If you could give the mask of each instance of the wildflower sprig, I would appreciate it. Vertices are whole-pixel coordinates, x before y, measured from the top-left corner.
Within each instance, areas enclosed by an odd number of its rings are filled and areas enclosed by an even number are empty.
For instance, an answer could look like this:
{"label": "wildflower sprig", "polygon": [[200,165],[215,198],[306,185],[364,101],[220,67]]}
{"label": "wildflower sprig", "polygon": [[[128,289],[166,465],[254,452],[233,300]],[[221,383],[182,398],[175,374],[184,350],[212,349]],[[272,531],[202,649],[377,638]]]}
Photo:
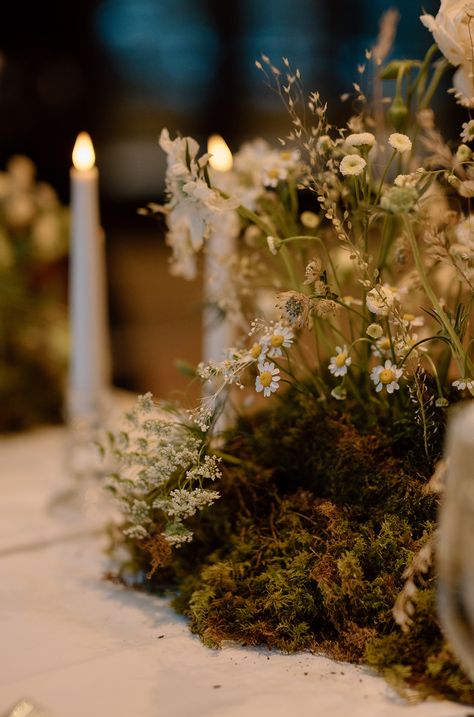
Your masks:
{"label": "wildflower sprig", "polygon": [[177,546],[192,539],[192,532],[186,525],[186,520],[193,516],[199,511],[213,504],[219,497],[218,491],[208,487],[221,477],[220,458],[209,451],[204,437],[190,423],[186,414],[171,406],[157,404],[149,393],[138,398],[136,405],[127,417],[127,430],[109,435],[109,448],[120,469],[109,479],[109,488],[119,499],[127,524],[124,530],[126,536],[140,540],[148,538],[158,530],[170,545]]}

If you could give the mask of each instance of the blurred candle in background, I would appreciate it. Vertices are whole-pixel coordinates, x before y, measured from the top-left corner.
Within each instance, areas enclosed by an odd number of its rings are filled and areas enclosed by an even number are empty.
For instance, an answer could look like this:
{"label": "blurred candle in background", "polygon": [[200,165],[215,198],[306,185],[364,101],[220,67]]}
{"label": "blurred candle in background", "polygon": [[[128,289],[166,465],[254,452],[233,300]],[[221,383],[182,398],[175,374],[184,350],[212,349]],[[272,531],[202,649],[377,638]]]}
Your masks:
{"label": "blurred candle in background", "polygon": [[71,353],[68,406],[70,420],[85,420],[98,426],[101,421],[101,414],[105,391],[109,382],[110,362],[107,335],[105,259],[104,237],[99,222],[99,174],[96,166],[94,149],[89,135],[82,131],[78,136],[72,153],[73,165],[71,169],[71,200],[72,224],[70,258],[70,307]]}
{"label": "blurred candle in background", "polygon": [[[220,314],[221,309],[216,303],[216,298],[225,296],[230,279],[229,260],[236,250],[235,236],[230,232],[225,230],[229,218],[224,213],[221,217],[222,224],[221,231],[217,222],[207,242],[204,263],[204,297],[205,307],[203,325],[202,357],[204,362],[211,360],[219,361],[223,359],[223,352],[233,344],[234,338],[234,332],[232,324],[226,316]],[[218,173],[229,172],[234,164],[232,154],[224,139],[218,135],[210,135],[208,142],[208,151],[211,155],[209,162],[211,169]]]}

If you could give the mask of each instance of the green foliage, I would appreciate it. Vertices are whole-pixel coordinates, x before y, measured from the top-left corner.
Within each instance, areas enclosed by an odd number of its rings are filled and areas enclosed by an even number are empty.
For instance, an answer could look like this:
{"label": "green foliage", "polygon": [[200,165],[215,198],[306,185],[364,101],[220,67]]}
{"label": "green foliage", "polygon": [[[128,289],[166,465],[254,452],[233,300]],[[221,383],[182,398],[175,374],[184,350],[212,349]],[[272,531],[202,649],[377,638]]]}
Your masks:
{"label": "green foliage", "polygon": [[[228,436],[225,452],[241,460],[224,465],[218,508],[204,510],[193,527],[194,541],[171,554],[168,564],[158,567],[157,546],[129,540],[136,572],[140,569],[150,574],[148,586],[154,592],[170,584],[179,589],[174,606],[190,618],[191,629],[209,646],[218,646],[222,640],[233,640],[246,645],[262,644],[289,652],[305,649],[322,651],[341,660],[363,662],[383,672],[396,685],[409,684],[425,694],[436,694],[468,702],[474,701],[474,688],[462,673],[445,642],[438,625],[432,576],[414,597],[416,608],[413,628],[406,634],[395,624],[391,611],[404,582],[402,573],[432,531],[436,517],[436,499],[422,490],[433,470],[422,450],[424,429],[414,420],[367,430],[361,419],[329,411],[316,401],[297,393],[287,395],[269,410],[244,421]],[[440,446],[442,430],[435,436]]]}

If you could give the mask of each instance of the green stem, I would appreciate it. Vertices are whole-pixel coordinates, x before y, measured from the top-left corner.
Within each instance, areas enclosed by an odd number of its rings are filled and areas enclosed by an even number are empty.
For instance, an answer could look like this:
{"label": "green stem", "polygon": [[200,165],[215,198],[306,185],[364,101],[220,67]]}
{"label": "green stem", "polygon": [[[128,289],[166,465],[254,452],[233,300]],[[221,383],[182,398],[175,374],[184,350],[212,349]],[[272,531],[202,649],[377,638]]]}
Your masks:
{"label": "green stem", "polygon": [[374,206],[377,206],[380,198],[386,176],[389,169],[398,151],[394,149],[392,154],[384,170],[379,186],[374,204]]}
{"label": "green stem", "polygon": [[463,363],[464,351],[461,342],[452,325],[449,319],[428,282],[421,257],[417,241],[412,227],[407,217],[403,217],[416,267],[423,287],[445,330],[450,338],[455,360],[461,375],[463,370]]}
{"label": "green stem", "polygon": [[249,220],[259,227],[264,235],[268,236],[273,234],[273,229],[264,222],[257,214],[250,210],[240,205],[237,210],[237,211],[242,218]]}
{"label": "green stem", "polygon": [[420,102],[418,108],[419,110],[427,108],[430,104],[434,94],[438,87],[443,75],[448,68],[449,64],[447,60],[443,58],[438,66],[435,71],[426,91],[424,96]]}
{"label": "green stem", "polygon": [[287,271],[289,276],[290,282],[294,290],[299,291],[299,284],[294,271],[291,260],[289,251],[286,246],[282,246],[280,250],[281,255]]}
{"label": "green stem", "polygon": [[413,92],[417,91],[427,74],[429,66],[434,55],[438,50],[438,45],[434,42],[427,51],[424,58],[418,74],[411,88],[412,93]]}

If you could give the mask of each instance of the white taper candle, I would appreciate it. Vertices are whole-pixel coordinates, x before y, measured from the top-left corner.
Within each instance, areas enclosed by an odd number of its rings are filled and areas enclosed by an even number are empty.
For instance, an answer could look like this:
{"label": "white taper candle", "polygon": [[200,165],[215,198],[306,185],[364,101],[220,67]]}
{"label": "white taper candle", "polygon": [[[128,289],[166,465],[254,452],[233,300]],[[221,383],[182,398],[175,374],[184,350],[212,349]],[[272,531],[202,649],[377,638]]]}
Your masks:
{"label": "white taper candle", "polygon": [[[216,221],[216,227],[211,233],[207,242],[204,260],[204,297],[206,306],[203,319],[202,359],[206,363],[211,360],[219,361],[223,359],[224,350],[232,346],[234,339],[234,328],[228,318],[219,316],[219,307],[215,305],[215,297],[225,297],[227,287],[231,280],[229,265],[229,259],[235,252],[235,238],[232,233],[228,231],[227,222],[235,222],[230,213],[223,213],[220,217],[221,227]],[[218,135],[212,135],[208,141],[208,152],[212,155],[209,161],[211,168],[217,172],[226,172],[230,170],[233,162],[232,155],[223,138]]]}
{"label": "white taper candle", "polygon": [[71,419],[80,418],[98,419],[104,392],[109,381],[110,364],[107,337],[106,297],[104,240],[99,221],[99,192],[98,183],[99,175],[95,162],[95,155],[92,143],[87,133],[82,133],[78,136],[73,152],[73,166],[71,170],[71,191],[72,229],[70,259],[70,317],[72,344],[69,385],[69,411]]}

